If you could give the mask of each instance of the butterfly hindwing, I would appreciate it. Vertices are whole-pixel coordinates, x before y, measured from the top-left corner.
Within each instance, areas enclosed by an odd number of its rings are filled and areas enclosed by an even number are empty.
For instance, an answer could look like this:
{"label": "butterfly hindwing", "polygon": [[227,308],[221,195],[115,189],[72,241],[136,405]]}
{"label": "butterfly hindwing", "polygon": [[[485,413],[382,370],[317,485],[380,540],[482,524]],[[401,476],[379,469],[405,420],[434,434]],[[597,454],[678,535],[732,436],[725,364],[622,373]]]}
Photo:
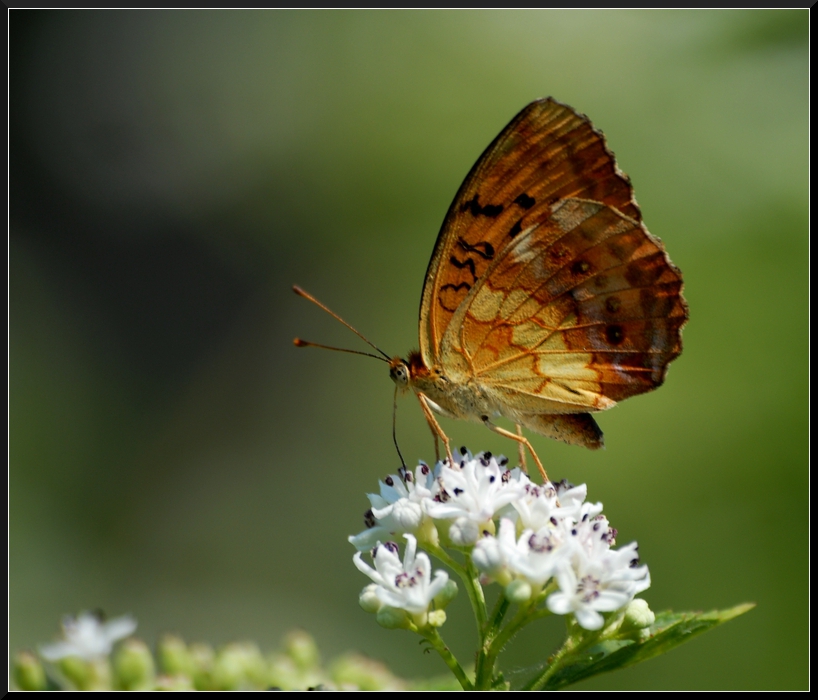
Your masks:
{"label": "butterfly hindwing", "polygon": [[680,330],[688,315],[681,294],[682,278],[660,245],[639,222],[600,202],[570,198],[556,203],[546,220],[525,230],[501,250],[452,316],[439,348],[442,366],[466,366],[465,373],[504,404],[526,413],[574,413],[608,408],[621,399],[653,389],[662,383],[668,363],[681,352]]}

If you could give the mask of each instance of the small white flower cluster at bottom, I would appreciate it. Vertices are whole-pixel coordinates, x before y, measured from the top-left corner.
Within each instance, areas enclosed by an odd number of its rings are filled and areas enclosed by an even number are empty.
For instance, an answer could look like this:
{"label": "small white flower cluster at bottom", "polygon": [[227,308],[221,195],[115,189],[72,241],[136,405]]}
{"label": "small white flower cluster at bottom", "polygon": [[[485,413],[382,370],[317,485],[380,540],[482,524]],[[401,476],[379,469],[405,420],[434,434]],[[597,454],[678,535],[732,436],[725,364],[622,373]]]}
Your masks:
{"label": "small white flower cluster at bottom", "polygon": [[[433,600],[438,609],[451,597],[453,584],[444,571],[432,572],[428,556],[416,548],[423,545],[434,552],[448,545],[468,556],[481,574],[481,583],[499,582],[508,601],[522,605],[543,593],[548,609],[555,614],[574,614],[579,625],[588,630],[599,630],[605,622],[601,614],[623,608],[651,584],[647,566],[640,566],[636,542],[614,551],[616,533],[602,514],[602,503],[585,503],[587,487],[562,483],[537,485],[520,468],[507,469],[508,459],[485,452],[473,456],[464,448],[456,465],[444,460],[432,468],[422,463],[413,471],[403,471],[380,482],[380,494],[369,494],[371,508],[365,516],[366,530],[348,539],[359,551],[354,558],[356,566],[374,581],[361,593],[361,606],[386,620],[388,611],[406,611],[418,625],[442,623],[446,616],[429,615]],[[398,555],[397,536],[407,541],[403,562]],[[371,550],[375,569],[364,563],[361,552]]]}

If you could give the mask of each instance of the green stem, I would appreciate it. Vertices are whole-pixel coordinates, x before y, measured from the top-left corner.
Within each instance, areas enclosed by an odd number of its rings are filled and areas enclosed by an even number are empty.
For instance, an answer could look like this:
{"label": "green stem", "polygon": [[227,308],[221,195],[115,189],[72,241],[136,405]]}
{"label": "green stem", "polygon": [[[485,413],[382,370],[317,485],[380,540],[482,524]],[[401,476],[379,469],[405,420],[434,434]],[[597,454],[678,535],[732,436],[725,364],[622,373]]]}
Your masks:
{"label": "green stem", "polygon": [[526,690],[543,690],[553,675],[567,663],[572,661],[585,650],[597,642],[601,636],[604,629],[584,636],[577,642],[576,637],[570,633],[568,638],[563,646],[554,656],[550,665],[539,675],[530,680],[523,689]]}
{"label": "green stem", "polygon": [[499,597],[492,612],[491,623],[491,629],[495,630],[499,628],[506,613],[510,605],[509,601],[505,597],[501,592]]}
{"label": "green stem", "polygon": [[499,631],[503,619],[510,605],[505,596],[501,593],[493,609],[490,622],[484,632],[479,651],[477,656],[475,670],[475,686],[479,689],[489,689],[493,680],[495,658],[490,655],[491,646]]}
{"label": "green stem", "polygon": [[540,675],[536,676],[526,683],[522,690],[535,690],[542,689],[550,678],[562,665],[565,659],[570,657],[573,650],[570,638],[569,638],[550,660],[551,662]]}
{"label": "green stem", "polygon": [[431,627],[427,627],[417,631],[426,639],[427,639],[453,673],[464,690],[474,690],[474,685],[465,672],[455,657],[443,641],[442,638],[435,628]]}
{"label": "green stem", "polygon": [[487,612],[484,592],[479,582],[479,573],[474,566],[470,557],[466,554],[466,567],[468,580],[464,579],[464,583],[471,592],[469,598],[474,600],[473,605],[479,632],[482,643],[487,620]]}
{"label": "green stem", "polygon": [[487,672],[493,675],[493,671],[498,656],[503,649],[522,627],[533,621],[552,614],[547,608],[536,608],[553,589],[554,583],[544,589],[527,604],[519,607],[516,613],[506,626],[498,631],[499,626],[510,604],[506,600],[504,608],[498,607],[493,618],[494,625],[485,642],[478,658],[478,672],[476,676],[476,685],[481,688],[480,683],[491,682],[492,678],[485,676]]}
{"label": "green stem", "polygon": [[477,675],[476,683],[489,683],[482,687],[489,688],[492,678],[485,673],[492,675],[498,655],[515,634],[526,624],[541,616],[531,614],[532,605],[519,607],[520,608],[511,620],[490,639],[481,654],[484,658],[482,665],[483,675]]}

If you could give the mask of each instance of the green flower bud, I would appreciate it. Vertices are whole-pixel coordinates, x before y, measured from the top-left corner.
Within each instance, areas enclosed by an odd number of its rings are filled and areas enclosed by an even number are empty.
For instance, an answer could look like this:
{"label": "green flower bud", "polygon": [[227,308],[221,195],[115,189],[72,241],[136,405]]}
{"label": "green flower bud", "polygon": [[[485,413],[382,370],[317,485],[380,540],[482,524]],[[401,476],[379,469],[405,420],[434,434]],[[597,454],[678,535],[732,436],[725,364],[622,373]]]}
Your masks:
{"label": "green flower bud", "polygon": [[428,624],[432,627],[441,627],[445,623],[446,619],[446,612],[443,610],[435,610],[429,612],[427,618]]}
{"label": "green flower bud", "polygon": [[131,638],[123,643],[116,652],[113,659],[115,686],[123,690],[145,690],[153,687],[155,676],[155,667],[153,658],[149,648],[142,640]]}
{"label": "green flower bud", "polygon": [[291,657],[285,654],[278,653],[268,657],[268,680],[265,687],[272,687],[287,690],[304,690],[318,686],[324,681],[319,668],[309,669],[299,669]]}
{"label": "green flower bud", "polygon": [[47,686],[47,682],[44,669],[39,659],[33,653],[26,651],[16,653],[13,662],[13,672],[16,685],[18,689],[26,691],[34,691],[45,690]]}
{"label": "green flower bud", "polygon": [[642,599],[634,599],[629,603],[624,612],[623,618],[616,635],[617,637],[624,638],[632,637],[638,640],[646,632],[646,628],[650,627],[655,621],[655,615],[650,609],[647,602]]}
{"label": "green flower bud", "polygon": [[376,615],[376,622],[383,627],[387,629],[408,629],[411,624],[409,617],[406,611],[388,606],[383,606]]}
{"label": "green flower bud", "polygon": [[268,679],[268,686],[287,690],[296,689],[298,686],[299,675],[298,670],[291,658],[283,654],[273,654],[268,659],[269,672]]}
{"label": "green flower bud", "polygon": [[511,603],[522,604],[531,599],[532,593],[532,588],[529,582],[517,578],[506,585],[504,590],[505,596]]}
{"label": "green flower bud", "polygon": [[220,650],[213,664],[212,678],[215,687],[219,689],[266,689],[268,685],[268,671],[266,662],[257,646],[250,642],[236,642],[227,645]]}
{"label": "green flower bud", "polygon": [[229,644],[220,650],[213,663],[211,677],[214,690],[237,690],[245,687],[245,666],[242,649],[236,644]]}
{"label": "green flower bud", "polygon": [[373,583],[368,585],[364,588],[359,596],[359,604],[364,611],[372,614],[377,613],[382,606],[380,599],[376,596],[377,585]]}
{"label": "green flower bud", "polygon": [[267,663],[257,645],[251,642],[245,642],[241,644],[243,652],[243,661],[245,670],[245,674],[250,688],[265,689],[269,686],[267,680],[269,675]]}
{"label": "green flower bud", "polygon": [[173,676],[181,674],[191,677],[194,671],[194,661],[184,641],[180,638],[174,635],[166,634],[160,640],[157,649],[157,655],[159,666],[163,673]]}
{"label": "green flower bud", "polygon": [[422,524],[416,534],[418,543],[420,547],[427,546],[437,547],[440,543],[439,533],[432,518],[424,517]]}
{"label": "green flower bud", "polygon": [[193,665],[193,671],[192,678],[194,687],[198,690],[212,690],[216,689],[213,682],[212,672],[215,659],[215,653],[210,645],[203,643],[195,643],[189,646],[189,651]]}
{"label": "green flower bud", "polygon": [[302,630],[292,630],[286,637],[284,643],[285,651],[293,660],[298,668],[303,670],[315,668],[320,664],[320,656],[317,645],[312,637]]}
{"label": "green flower bud", "polygon": [[442,590],[433,599],[435,604],[438,609],[443,609],[457,596],[458,590],[456,582],[450,578],[447,582]]}
{"label": "green flower bud", "polygon": [[87,691],[94,690],[107,690],[111,688],[111,680],[110,665],[107,658],[103,658],[89,661],[76,656],[68,656],[61,659],[57,662],[58,669],[75,689]]}

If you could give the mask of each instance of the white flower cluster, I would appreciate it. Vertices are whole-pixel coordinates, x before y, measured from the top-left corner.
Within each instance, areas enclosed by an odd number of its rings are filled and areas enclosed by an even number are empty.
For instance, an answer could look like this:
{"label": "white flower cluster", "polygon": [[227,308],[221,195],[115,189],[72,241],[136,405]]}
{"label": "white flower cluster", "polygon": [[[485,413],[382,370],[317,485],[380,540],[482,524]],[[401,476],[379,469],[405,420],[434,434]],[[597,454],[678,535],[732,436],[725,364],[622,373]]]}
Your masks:
{"label": "white flower cluster", "polygon": [[[481,583],[499,582],[510,601],[521,604],[545,594],[548,609],[557,614],[574,614],[579,625],[588,630],[600,629],[605,621],[600,613],[620,610],[651,584],[647,566],[639,566],[636,542],[617,550],[612,549],[616,533],[602,514],[601,503],[585,503],[587,487],[560,483],[534,484],[520,468],[507,469],[507,459],[487,452],[472,456],[464,447],[459,463],[439,462],[433,469],[422,463],[412,472],[406,471],[380,482],[380,494],[369,494],[371,508],[364,519],[368,529],[348,539],[359,551],[355,556],[356,566],[374,580],[361,597],[393,609],[402,609],[416,616],[424,614],[446,584],[447,575],[439,570],[432,581],[429,558],[421,552],[416,554],[418,544],[433,548],[450,545],[469,556],[481,574]],[[397,545],[392,540],[402,536],[408,541],[404,562],[400,562]],[[360,551],[373,550],[375,570],[363,562]],[[376,612],[378,604],[369,607]]]}

